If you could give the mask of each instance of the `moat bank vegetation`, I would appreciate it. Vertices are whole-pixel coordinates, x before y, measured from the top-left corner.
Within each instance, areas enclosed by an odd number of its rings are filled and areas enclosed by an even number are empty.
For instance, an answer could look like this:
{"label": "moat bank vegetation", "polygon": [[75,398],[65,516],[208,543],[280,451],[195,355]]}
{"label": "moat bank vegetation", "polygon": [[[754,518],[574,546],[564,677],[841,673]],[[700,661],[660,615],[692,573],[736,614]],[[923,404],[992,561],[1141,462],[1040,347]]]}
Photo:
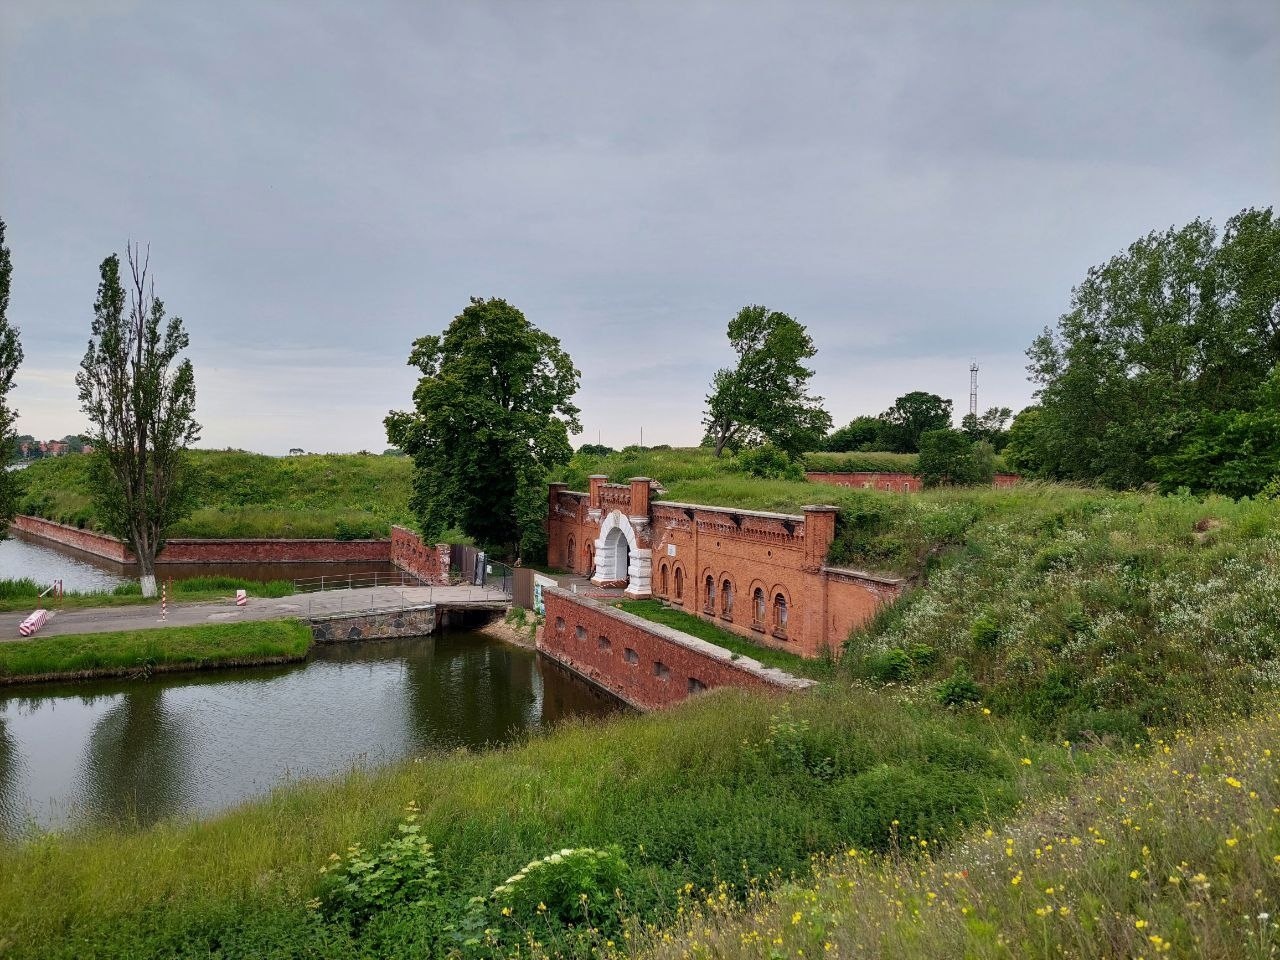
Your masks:
{"label": "moat bank vegetation", "polygon": [[232,624],[208,624],[195,626],[44,637],[30,640],[0,643],[0,685],[62,675],[98,675],[145,674],[158,670],[222,665],[278,662],[303,658],[312,644],[311,631],[296,619]]}
{"label": "moat bank vegetation", "polygon": [[[505,955],[530,938],[563,953],[583,955],[637,943],[663,948],[661,928],[682,922],[681,903],[704,887],[726,910],[756,884],[795,883],[783,897],[836,897],[827,874],[850,867],[891,883],[931,866],[918,852],[972,861],[987,823],[1031,866],[1040,817],[1058,794],[1112,796],[1079,778],[1100,771],[1139,798],[1133,820],[1160,842],[1116,838],[1117,807],[1097,807],[1096,835],[1073,821],[1061,828],[1087,845],[1068,906],[1077,955],[1109,953],[1124,922],[1143,919],[1178,953],[1195,954],[1195,936],[1228,927],[1261,854],[1277,855],[1262,778],[1275,772],[1235,754],[1236,767],[1186,766],[1198,779],[1174,781],[1162,758],[1181,727],[1196,739],[1238,736],[1198,727],[1257,712],[1259,719],[1240,734],[1256,755],[1272,737],[1280,592],[1280,506],[1272,501],[1163,497],[1030,485],[1010,491],[945,491],[909,496],[845,490],[843,540],[852,559],[900,558],[917,580],[907,598],[854,636],[818,691],[774,700],[720,691],[663,714],[567,727],[494,754],[429,758],[334,782],[292,786],[210,822],[57,836],[0,847],[0,938],[11,956],[338,956]],[[1030,869],[970,919],[993,941],[1035,932],[1059,879]],[[1256,792],[1264,805],[1225,806],[1221,863],[1192,829],[1200,810],[1149,789],[1209,790]],[[1178,902],[1156,882],[1172,859],[1180,885],[1208,882],[1228,898],[1199,931],[1168,920]],[[748,914],[711,918],[712,931],[748,936],[757,917],[768,930],[778,908],[753,900]],[[586,911],[551,899],[539,877],[590,895]],[[1143,885],[1121,885],[1144,841],[1154,851]],[[845,946],[868,934],[847,918],[819,928]],[[936,898],[970,896],[952,876],[951,887],[919,889],[921,915]],[[860,855],[811,877],[811,855],[840,855],[854,847]],[[384,866],[402,855],[424,865],[421,885]],[[772,504],[794,487],[754,481],[755,495]],[[977,875],[972,898],[1004,888]],[[1045,881],[1033,903],[1013,888]],[[1228,858],[1252,849],[1238,876]],[[334,873],[359,893],[336,895]],[[547,867],[520,868],[568,849]],[[908,930],[913,892],[897,925]],[[1009,818],[1028,800],[1027,820]],[[1092,807],[1069,814],[1090,821]],[[814,912],[793,925],[810,929]]]}
{"label": "moat bank vegetation", "polygon": [[[409,507],[411,464],[406,457],[353,454],[335,454],[274,457],[233,450],[188,450],[196,482],[196,509],[168,530],[169,537],[236,538],[324,538],[355,539],[387,537],[393,523],[411,524]],[[18,511],[93,531],[103,528],[94,506],[90,456],[69,456],[36,461],[20,473],[24,491]]]}
{"label": "moat bank vegetation", "polygon": [[[143,597],[140,585],[136,580],[122,583],[109,590],[68,592],[59,597],[39,596],[49,588],[27,578],[0,580],[0,611],[29,610],[40,606],[57,610],[89,607],[155,604],[155,599]],[[251,596],[277,598],[293,594],[296,588],[292,581],[280,580],[261,582],[226,576],[204,576],[175,580],[166,584],[169,600],[188,602],[230,600],[238,589],[245,589]]]}

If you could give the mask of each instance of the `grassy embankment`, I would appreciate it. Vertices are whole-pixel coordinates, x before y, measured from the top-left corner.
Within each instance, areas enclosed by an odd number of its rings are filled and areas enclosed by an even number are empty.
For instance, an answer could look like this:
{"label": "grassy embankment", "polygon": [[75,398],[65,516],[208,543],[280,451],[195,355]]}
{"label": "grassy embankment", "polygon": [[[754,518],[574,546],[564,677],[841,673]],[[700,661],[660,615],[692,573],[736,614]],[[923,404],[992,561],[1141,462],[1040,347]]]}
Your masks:
{"label": "grassy embankment", "polygon": [[[239,451],[193,450],[189,454],[199,477],[196,511],[169,530],[170,537],[229,538],[324,538],[355,539],[386,537],[393,523],[409,523],[410,461],[403,457],[364,455],[310,455],[279,458]],[[88,456],[71,456],[37,461],[20,473],[26,491],[18,511],[87,529],[101,529],[92,504]]]}
{"label": "grassy embankment", "polygon": [[[123,583],[108,591],[69,592],[59,598],[49,595],[42,599],[38,596],[46,587],[26,578],[14,580],[0,580],[0,611],[24,611],[42,607],[53,610],[108,606],[124,606],[159,603],[158,599],[142,597],[140,583],[134,581]],[[276,598],[291,595],[296,590],[293,582],[285,580],[259,582],[224,576],[206,576],[173,581],[170,599],[176,602],[213,601],[232,597],[237,589],[247,589],[251,596]]]}
{"label": "grassy embankment", "polygon": [[903,838],[888,856],[853,847],[815,862],[811,877],[775,893],[727,903],[701,891],[690,894],[678,929],[647,935],[640,955],[657,960],[695,956],[769,960],[781,956],[881,957],[902,960],[997,958],[1189,957],[1240,960],[1275,957],[1280,937],[1280,716],[1275,710],[1206,734],[1177,731],[1142,755],[1087,780],[1066,798],[1039,801],[997,830],[976,831],[936,855]]}
{"label": "grassy embankment", "polygon": [[221,665],[274,662],[303,658],[313,642],[309,628],[296,620],[284,620],[58,636],[0,643],[0,684],[69,675],[117,675]]}
{"label": "grassy embankment", "polygon": [[[949,491],[910,496],[830,489],[843,508],[838,548],[844,563],[923,574],[912,594],[852,639],[836,673],[818,691],[776,700],[719,692],[665,714],[573,727],[494,754],[402,764],[335,783],[293,786],[208,823],[49,838],[0,849],[0,937],[14,956],[204,956],[218,943],[223,956],[443,956],[459,944],[444,927],[525,862],[568,845],[616,845],[635,869],[623,892],[631,924],[677,922],[676,889],[807,873],[809,854],[891,849],[925,840],[965,858],[966,847],[946,843],[965,823],[1000,822],[1021,798],[1062,794],[1092,768],[1154,754],[1158,765],[1168,731],[1266,707],[1275,689],[1280,608],[1280,506],[1269,502],[1202,501],[1030,486],[1014,491]],[[386,908],[363,926],[305,905],[327,888],[320,870],[329,851],[382,842],[410,800],[421,805],[421,833],[435,845],[442,878],[431,909]],[[774,509],[812,501],[813,485],[738,484],[736,477],[657,478],[708,497],[733,493]],[[520,927],[492,910],[485,918],[504,949],[527,934],[568,947],[574,938],[546,921]],[[1107,886],[1073,909],[1081,924],[1132,909],[1120,890]],[[1179,831],[1176,811],[1156,806],[1135,813],[1156,818],[1142,832]],[[1257,808],[1239,808],[1240,837],[1272,828]],[[1227,923],[1236,904],[1205,903],[1214,923]],[[1116,838],[1085,833],[1080,844],[1119,848]],[[983,911],[1010,909],[993,891]],[[1017,947],[991,948],[991,956],[1018,955]],[[1034,923],[1038,900],[1016,922]],[[901,871],[930,869],[910,859]]]}

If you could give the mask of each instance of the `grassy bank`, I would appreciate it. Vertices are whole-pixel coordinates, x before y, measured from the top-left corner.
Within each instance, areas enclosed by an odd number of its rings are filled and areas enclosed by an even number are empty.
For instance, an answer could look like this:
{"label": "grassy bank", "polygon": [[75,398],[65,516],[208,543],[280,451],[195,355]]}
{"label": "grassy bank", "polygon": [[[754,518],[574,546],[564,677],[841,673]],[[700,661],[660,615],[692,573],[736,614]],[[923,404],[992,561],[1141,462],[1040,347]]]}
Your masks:
{"label": "grassy bank", "polygon": [[[354,539],[388,536],[391,524],[409,522],[410,464],[408,458],[366,455],[316,455],[273,457],[239,451],[193,450],[188,455],[199,479],[196,499],[200,507],[170,530],[170,537],[234,538],[333,538]],[[88,456],[69,456],[36,461],[21,473],[25,492],[19,511],[81,528],[101,529],[93,507]]]}
{"label": "grassy bank", "polygon": [[262,661],[303,657],[311,645],[311,634],[307,625],[290,620],[140,630],[50,637],[0,643],[0,684],[33,677],[47,678],[59,674],[101,673]]}
{"label": "grassy bank", "polygon": [[678,930],[647,937],[643,955],[658,960],[696,956],[769,960],[781,956],[883,957],[898,960],[989,957],[1056,958],[1131,957],[1263,958],[1275,956],[1280,939],[1280,714],[1274,708],[1257,718],[1204,735],[1176,732],[1139,758],[1118,764],[1065,797],[1041,801],[997,831],[975,831],[939,856],[903,835],[890,856],[879,855],[854,846],[816,863],[811,879],[744,904],[691,894]]}
{"label": "grassy bank", "polygon": [[[807,871],[810,854],[850,844],[883,848],[897,821],[911,832],[938,838],[1011,809],[1032,783],[1065,775],[1061,751],[1049,749],[1033,769],[1018,765],[1020,746],[997,725],[854,691],[817,691],[786,702],[723,690],[661,715],[627,716],[589,726],[573,724],[527,743],[481,755],[453,754],[349,776],[337,782],[292,786],[203,824],[166,823],[142,832],[116,831],[49,836],[25,845],[0,847],[0,955],[11,957],[157,957],[184,956],[259,957],[444,956],[458,945],[442,927],[459,918],[472,895],[484,896],[528,861],[567,847],[617,845],[632,869],[621,889],[625,909],[649,918],[673,920],[676,892],[683,884],[714,885],[719,878]],[[420,834],[431,844],[442,877],[430,909],[397,906],[363,926],[306,906],[327,889],[321,869],[356,840],[372,848],[392,831],[411,801],[418,805]],[[505,920],[497,911],[487,920],[499,929]]]}
{"label": "grassy bank", "polygon": [[[40,599],[39,594],[48,587],[27,579],[0,580],[0,611],[26,611],[42,606],[51,610],[85,608],[103,606],[128,606],[160,603],[158,598],[143,598],[139,582],[132,581],[121,584],[109,591],[66,592],[61,598],[50,596]],[[173,581],[170,601],[175,602],[212,601],[232,596],[237,589],[246,589],[251,596],[276,598],[290,595],[296,590],[292,581],[282,580],[262,582],[222,576],[209,576]]]}
{"label": "grassy bank", "polygon": [[831,677],[834,673],[834,664],[828,661],[807,659],[791,653],[756,644],[699,617],[666,606],[657,600],[626,600],[613,603],[616,607],[650,621],[674,628],[740,655],[752,658],[766,666],[780,669],[797,676],[819,679]]}

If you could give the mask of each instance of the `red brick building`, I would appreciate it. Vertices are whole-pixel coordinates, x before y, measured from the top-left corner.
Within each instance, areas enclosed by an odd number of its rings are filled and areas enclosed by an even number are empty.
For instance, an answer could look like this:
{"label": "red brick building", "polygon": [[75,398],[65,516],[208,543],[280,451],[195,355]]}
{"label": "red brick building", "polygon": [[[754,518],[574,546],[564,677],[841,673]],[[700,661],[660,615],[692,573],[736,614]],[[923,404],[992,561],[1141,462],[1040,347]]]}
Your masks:
{"label": "red brick building", "polygon": [[563,483],[549,486],[548,563],[591,578],[597,585],[624,587],[627,597],[656,597],[757,642],[811,657],[838,651],[852,629],[866,622],[884,603],[896,600],[905,588],[902,580],[828,565],[825,558],[835,534],[836,507],[811,505],[796,515],[650,500],[653,487],[647,478],[634,478],[627,484],[609,484],[604,476],[592,476],[588,492],[572,492]]}

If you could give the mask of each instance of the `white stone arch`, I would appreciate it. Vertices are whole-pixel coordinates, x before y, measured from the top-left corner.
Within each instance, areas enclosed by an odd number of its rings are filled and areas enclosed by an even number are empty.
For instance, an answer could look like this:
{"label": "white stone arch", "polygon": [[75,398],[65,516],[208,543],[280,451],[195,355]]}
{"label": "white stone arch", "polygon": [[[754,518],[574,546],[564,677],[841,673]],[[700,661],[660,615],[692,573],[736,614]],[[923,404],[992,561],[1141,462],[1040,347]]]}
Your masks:
{"label": "white stone arch", "polygon": [[601,523],[599,534],[595,542],[595,568],[592,581],[597,584],[619,585],[625,582],[627,595],[635,597],[649,597],[651,593],[651,550],[641,547],[631,520],[619,510],[613,510]]}

